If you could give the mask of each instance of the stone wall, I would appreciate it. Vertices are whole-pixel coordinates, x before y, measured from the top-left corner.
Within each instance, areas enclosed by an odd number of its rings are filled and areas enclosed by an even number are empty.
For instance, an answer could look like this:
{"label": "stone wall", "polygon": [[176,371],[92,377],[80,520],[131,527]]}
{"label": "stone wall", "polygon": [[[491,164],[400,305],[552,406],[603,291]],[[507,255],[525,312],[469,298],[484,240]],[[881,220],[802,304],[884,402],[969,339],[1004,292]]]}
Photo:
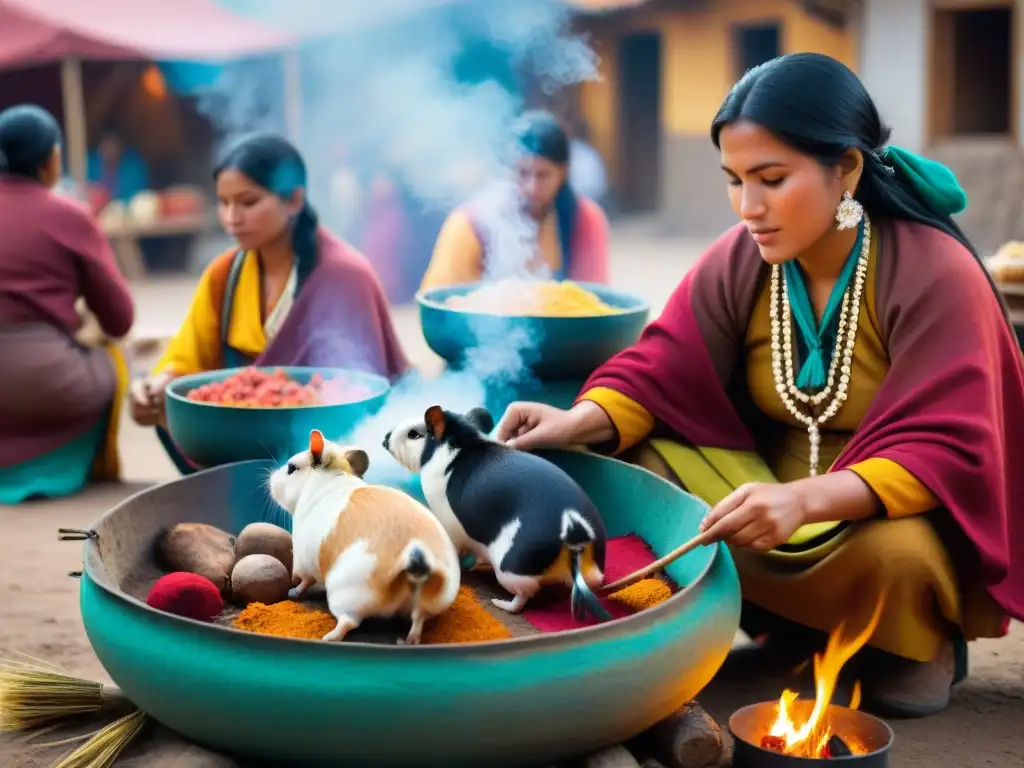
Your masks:
{"label": "stone wall", "polygon": [[928,149],[927,155],[948,165],[957,175],[968,196],[968,209],[957,217],[958,222],[983,256],[989,255],[1009,239],[1024,239],[1024,152],[1020,147],[1008,142],[958,140]]}
{"label": "stone wall", "polygon": [[[989,255],[1010,239],[1024,239],[1024,150],[1007,142],[959,140],[930,148],[924,154],[948,165],[956,174],[968,195],[968,209],[955,218],[983,256]],[[662,228],[666,234],[694,237],[713,238],[737,221],[729,205],[724,177],[718,165],[718,155],[707,138],[666,137],[663,141],[664,172],[662,177],[661,214]]]}

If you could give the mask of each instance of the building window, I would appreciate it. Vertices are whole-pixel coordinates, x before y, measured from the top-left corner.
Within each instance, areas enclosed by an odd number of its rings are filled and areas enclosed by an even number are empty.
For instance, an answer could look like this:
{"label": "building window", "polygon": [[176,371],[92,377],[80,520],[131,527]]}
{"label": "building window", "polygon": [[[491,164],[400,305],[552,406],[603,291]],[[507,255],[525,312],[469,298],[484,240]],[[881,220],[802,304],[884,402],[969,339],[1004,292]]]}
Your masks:
{"label": "building window", "polygon": [[754,25],[736,25],[733,29],[733,43],[735,55],[736,79],[740,78],[746,72],[768,61],[781,55],[780,28],[779,23],[770,23]]}
{"label": "building window", "polygon": [[1005,7],[992,7],[968,9],[939,8],[934,11],[931,46],[931,118],[933,138],[938,139],[962,136],[1008,136],[1014,133],[1013,8],[1009,4]]}

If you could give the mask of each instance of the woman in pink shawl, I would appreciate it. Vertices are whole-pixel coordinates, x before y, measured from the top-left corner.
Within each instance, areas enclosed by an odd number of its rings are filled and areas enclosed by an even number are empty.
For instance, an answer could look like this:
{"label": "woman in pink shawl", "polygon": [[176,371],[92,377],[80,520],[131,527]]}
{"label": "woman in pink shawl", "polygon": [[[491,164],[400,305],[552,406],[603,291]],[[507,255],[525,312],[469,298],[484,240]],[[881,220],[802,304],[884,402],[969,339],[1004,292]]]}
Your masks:
{"label": "woman in pink shawl", "polygon": [[[518,165],[518,184],[524,210],[537,226],[536,254],[527,266],[533,274],[584,282],[607,283],[609,279],[608,222],[598,204],[574,191],[569,181],[570,142],[563,128],[550,113],[535,110],[524,115],[525,128],[518,137],[524,154]],[[421,291],[491,278],[511,276],[503,274],[503,265],[493,264],[489,252],[486,219],[500,214],[484,209],[485,201],[482,197],[454,210],[443,225],[437,239],[432,257],[421,284]]]}

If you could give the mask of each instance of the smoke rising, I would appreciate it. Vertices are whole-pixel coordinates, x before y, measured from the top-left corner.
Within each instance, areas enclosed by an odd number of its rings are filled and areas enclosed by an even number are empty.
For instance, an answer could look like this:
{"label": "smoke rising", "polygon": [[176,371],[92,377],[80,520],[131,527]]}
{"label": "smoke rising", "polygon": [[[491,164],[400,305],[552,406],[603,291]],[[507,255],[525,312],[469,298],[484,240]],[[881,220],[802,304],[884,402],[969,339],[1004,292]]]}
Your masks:
{"label": "smoke rising", "polygon": [[368,454],[370,462],[368,479],[375,483],[400,486],[408,483],[414,476],[397,462],[384,448],[382,443],[384,436],[398,424],[414,417],[423,416],[430,406],[439,405],[450,411],[463,413],[475,407],[484,405],[486,398],[485,387],[479,378],[470,371],[450,371],[432,380],[413,373],[396,383],[383,407],[379,411],[360,422],[350,435],[344,436],[339,442],[357,445]]}
{"label": "smoke rising", "polygon": [[[537,84],[546,95],[597,76],[597,58],[586,42],[568,29],[569,12],[561,0],[301,0],[220,0],[239,13],[308,38],[301,51],[302,104],[300,149],[308,161],[316,205],[326,223],[349,212],[331,210],[331,200],[315,191],[328,189],[339,156],[368,174],[385,171],[421,204],[446,211],[472,198],[487,197],[486,203],[478,207],[493,250],[489,260],[496,275],[517,273],[525,262],[535,225],[520,212],[515,193],[516,118],[524,108],[526,81]],[[269,108],[272,78],[265,61],[227,65],[218,84],[199,102],[229,140],[242,131],[280,130],[284,123],[282,98]]]}
{"label": "smoke rising", "polygon": [[[524,278],[536,247],[536,224],[521,210],[516,183],[517,117],[527,106],[527,81],[546,95],[597,76],[597,59],[587,42],[569,29],[570,11],[559,0],[219,0],[237,12],[306,37],[301,53],[302,107],[299,146],[309,166],[311,198],[326,225],[357,219],[365,212],[331,200],[332,179],[344,163],[365,178],[384,172],[420,205],[445,212],[470,200],[478,230],[488,243],[487,279]],[[489,322],[478,329],[464,370],[431,381],[415,375],[397,386],[384,410],[362,424],[351,438],[371,454],[371,465],[398,467],[379,445],[383,434],[396,423],[437,404],[459,412],[483,404],[489,389],[512,386],[530,377],[525,364],[539,340]],[[228,141],[249,130],[282,130],[284,100],[270,98],[272,77],[264,64],[240,63],[226,67],[217,86],[200,101]]]}

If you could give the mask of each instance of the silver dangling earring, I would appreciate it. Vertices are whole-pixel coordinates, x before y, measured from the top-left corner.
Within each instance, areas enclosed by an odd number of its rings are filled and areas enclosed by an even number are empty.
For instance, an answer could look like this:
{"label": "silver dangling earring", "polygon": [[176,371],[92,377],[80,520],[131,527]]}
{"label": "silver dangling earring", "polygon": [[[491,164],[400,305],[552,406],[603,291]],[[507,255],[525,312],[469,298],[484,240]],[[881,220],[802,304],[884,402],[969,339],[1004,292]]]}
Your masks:
{"label": "silver dangling earring", "polygon": [[850,192],[845,191],[842,199],[837,208],[835,216],[838,230],[850,229],[858,226],[862,219],[864,214],[863,206],[856,200],[855,200]]}

